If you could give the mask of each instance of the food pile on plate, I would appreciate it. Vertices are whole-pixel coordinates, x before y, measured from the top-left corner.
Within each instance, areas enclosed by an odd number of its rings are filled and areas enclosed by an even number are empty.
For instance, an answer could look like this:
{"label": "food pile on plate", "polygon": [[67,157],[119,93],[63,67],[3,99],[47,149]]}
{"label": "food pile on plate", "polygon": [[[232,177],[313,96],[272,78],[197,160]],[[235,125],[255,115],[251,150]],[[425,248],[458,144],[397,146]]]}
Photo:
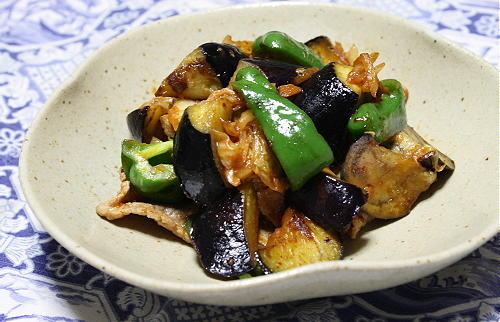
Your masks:
{"label": "food pile on plate", "polygon": [[111,220],[134,214],[149,217],[194,247],[204,270],[220,278],[241,278],[277,272],[311,263],[342,259],[342,239],[356,237],[362,227],[374,218],[389,219],[407,215],[420,194],[428,189],[442,170],[454,170],[454,162],[429,144],[407,124],[405,105],[409,91],[396,79],[379,80],[378,74],[385,64],[375,64],[379,53],[359,53],[354,45],[346,52],[341,44],[323,36],[301,43],[282,32],[271,31],[252,41],[234,41],[228,36],[220,43],[205,43],[193,50],[163,81],[151,100],[129,114],[126,119],[133,138],[122,142],[121,165],[121,189],[115,198],[98,205],[97,214]]}

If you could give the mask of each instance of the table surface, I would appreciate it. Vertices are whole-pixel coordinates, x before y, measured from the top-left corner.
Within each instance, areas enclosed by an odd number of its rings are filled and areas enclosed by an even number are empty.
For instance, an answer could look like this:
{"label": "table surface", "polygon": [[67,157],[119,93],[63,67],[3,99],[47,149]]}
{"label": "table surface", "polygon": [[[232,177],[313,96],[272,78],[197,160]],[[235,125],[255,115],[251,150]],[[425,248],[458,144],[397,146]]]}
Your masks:
{"label": "table surface", "polygon": [[[25,133],[34,117],[51,94],[94,50],[120,33],[155,20],[189,12],[204,10],[240,3],[252,3],[257,1],[223,0],[185,1],[181,0],[160,1],[151,0],[1,0],[0,5],[0,320],[101,321],[145,320],[152,321],[264,321],[399,321],[410,320],[433,321],[500,321],[500,235],[496,236],[482,247],[455,264],[434,274],[408,284],[376,292],[353,295],[306,300],[279,304],[249,307],[223,307],[200,305],[159,296],[116,279],[92,267],[74,256],[61,246],[39,225],[24,199],[18,179],[18,160]],[[322,2],[347,3],[383,11],[415,21],[470,50],[496,66],[498,62],[498,45],[499,33],[498,2],[489,0],[339,0]]]}

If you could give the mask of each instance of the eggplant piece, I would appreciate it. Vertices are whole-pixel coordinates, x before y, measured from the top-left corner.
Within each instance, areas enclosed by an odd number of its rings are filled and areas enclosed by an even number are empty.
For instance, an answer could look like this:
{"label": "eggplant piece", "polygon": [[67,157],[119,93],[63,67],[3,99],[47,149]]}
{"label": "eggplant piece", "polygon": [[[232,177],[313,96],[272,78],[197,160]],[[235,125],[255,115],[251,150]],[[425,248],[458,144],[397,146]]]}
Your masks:
{"label": "eggplant piece", "polygon": [[405,155],[411,155],[425,168],[432,171],[439,172],[446,170],[454,171],[455,165],[453,160],[435,148],[424,139],[410,126],[406,126],[402,131],[390,138],[386,145],[391,150],[402,153]]}
{"label": "eggplant piece", "polygon": [[215,201],[221,197],[227,190],[225,182],[219,171],[219,163],[212,147],[212,142],[210,134],[210,129],[222,130],[221,120],[230,121],[233,107],[241,103],[239,99],[231,90],[225,89],[214,93],[206,100],[193,105],[186,109],[181,119],[174,138],[174,170],[187,197],[193,200],[198,204],[205,205]]}
{"label": "eggplant piece", "polygon": [[163,141],[168,139],[167,135],[164,131],[161,125],[160,117],[166,114],[175,102],[175,98],[167,97],[155,97],[127,115],[127,124],[133,139],[145,143],[150,143],[152,138],[155,137]]}
{"label": "eggplant piece", "polygon": [[239,62],[233,77],[236,75],[239,69],[247,67],[254,67],[262,71],[270,82],[276,84],[274,85],[279,86],[291,83],[293,79],[299,75],[297,70],[305,68],[303,66],[277,61],[258,58],[253,58],[251,59],[243,59]]}
{"label": "eggplant piece", "polygon": [[241,58],[242,59],[247,57],[235,46],[227,44],[211,43],[206,43],[202,45],[201,44],[200,48],[208,63],[219,79],[223,87],[226,87],[229,83],[229,81],[235,70]]}
{"label": "eggplant piece", "polygon": [[314,221],[322,227],[326,229],[338,231],[343,231],[351,225],[353,218],[357,216],[366,201],[363,191],[358,187],[343,181],[334,178],[324,173],[320,173],[311,179],[300,189],[289,194],[288,198],[291,205],[303,213],[310,219]]}
{"label": "eggplant piece", "polygon": [[172,73],[164,79],[154,96],[169,96],[192,99],[206,99],[211,93],[228,85],[231,75],[233,75],[239,60],[246,57],[237,47],[228,44],[210,43],[205,43],[197,48],[187,55]]}
{"label": "eggplant piece", "polygon": [[316,73],[302,85],[302,92],[295,97],[294,103],[307,113],[314,123],[318,131],[326,140],[330,145],[334,153],[337,162],[342,161],[348,148],[346,137],[346,128],[349,119],[356,109],[359,98],[359,87],[347,84],[347,77],[352,67],[340,64],[330,63]]}
{"label": "eggplant piece", "polygon": [[199,204],[205,205],[218,199],[226,190],[226,185],[220,174],[219,169],[214,159],[214,155],[212,151],[210,134],[199,131],[193,124],[190,118],[189,109],[183,115],[174,139],[174,170],[181,183],[181,186],[187,197]]}
{"label": "eggplant piece", "polygon": [[191,236],[195,249],[199,255],[200,261],[205,270],[215,275],[228,278],[235,277],[251,271],[257,265],[256,256],[258,236],[258,220],[259,214],[256,202],[255,192],[250,185],[245,185],[239,189],[231,190],[217,202],[206,208],[199,215],[193,216],[192,223]]}
{"label": "eggplant piece", "polygon": [[393,151],[379,145],[371,135],[365,134],[352,145],[347,155],[341,171],[341,178],[347,182],[362,188],[368,195],[368,199],[362,210],[374,217],[384,219],[397,218],[408,214],[420,194],[429,188],[436,179],[436,173],[425,168],[412,156]]}
{"label": "eggplant piece", "polygon": [[293,208],[288,208],[285,212],[282,219],[282,225],[270,234],[266,247],[259,250],[259,254],[260,258],[267,268],[273,272],[277,272],[317,262],[339,260],[342,256],[342,243],[338,236],[335,232],[324,229]]}
{"label": "eggplant piece", "polygon": [[326,64],[333,62],[342,64],[349,65],[349,62],[346,56],[341,44],[337,42],[333,45],[329,38],[325,36],[318,36],[306,42],[305,45],[307,46],[320,57],[323,63]]}

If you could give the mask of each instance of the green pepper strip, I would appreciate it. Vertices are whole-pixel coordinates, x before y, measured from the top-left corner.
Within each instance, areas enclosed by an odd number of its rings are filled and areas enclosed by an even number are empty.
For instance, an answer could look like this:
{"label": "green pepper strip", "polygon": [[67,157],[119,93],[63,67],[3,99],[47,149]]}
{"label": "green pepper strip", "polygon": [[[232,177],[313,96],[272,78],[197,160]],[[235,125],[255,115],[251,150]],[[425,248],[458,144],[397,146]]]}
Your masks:
{"label": "green pepper strip", "polygon": [[314,67],[321,68],[324,66],[319,56],[315,54],[312,50],[303,43],[299,42],[283,32],[275,31],[271,31],[258,37],[253,43],[252,50],[252,54],[257,57],[269,58],[300,65],[307,67]]}
{"label": "green pepper strip", "polygon": [[235,78],[236,81],[242,80],[246,80],[253,83],[257,84],[271,91],[276,92],[276,88],[270,83],[266,77],[259,69],[252,67],[243,67],[237,74]]}
{"label": "green pepper strip", "polygon": [[159,202],[166,202],[168,203],[182,201],[184,197],[178,180],[173,169],[172,160],[173,141],[168,141],[148,144],[142,143],[132,140],[125,140],[122,144],[122,152],[121,154],[122,166],[127,178],[138,193],[147,198]]}
{"label": "green pepper strip", "polygon": [[381,80],[382,89],[389,92],[381,94],[381,101],[376,103],[367,103],[360,105],[356,112],[351,116],[347,127],[353,140],[356,140],[366,132],[375,132],[374,139],[380,143],[385,141],[397,133],[404,129],[407,123],[405,105],[405,97],[403,87],[399,81],[392,79]]}
{"label": "green pepper strip", "polygon": [[[288,100],[280,96],[275,89],[269,89],[270,83],[260,71],[252,67],[247,67],[240,70],[236,77],[237,81],[232,82],[232,87],[241,94],[261,125],[266,137],[270,142],[271,146],[290,182],[292,191],[299,189],[312,177],[333,162],[333,153],[326,141],[318,132],[309,116],[298,107]],[[263,77],[254,77],[257,72]]]}

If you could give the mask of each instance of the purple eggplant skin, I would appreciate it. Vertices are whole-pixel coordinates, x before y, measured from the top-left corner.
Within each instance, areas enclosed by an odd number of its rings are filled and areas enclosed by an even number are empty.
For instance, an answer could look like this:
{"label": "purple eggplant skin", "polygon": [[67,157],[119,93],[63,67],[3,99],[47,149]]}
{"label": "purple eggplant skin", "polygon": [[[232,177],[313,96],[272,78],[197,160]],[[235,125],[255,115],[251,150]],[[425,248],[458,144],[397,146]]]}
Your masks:
{"label": "purple eggplant skin", "polygon": [[206,43],[199,46],[206,60],[220,81],[223,87],[227,86],[231,77],[236,69],[239,60],[247,57],[236,47],[228,44],[212,43]]}
{"label": "purple eggplant skin", "polygon": [[291,83],[293,79],[298,76],[297,69],[304,68],[303,66],[277,61],[258,58],[251,59],[243,59],[242,62],[251,65],[258,67],[265,75],[271,83],[273,83],[277,86],[279,86]]}
{"label": "purple eggplant skin", "polygon": [[346,137],[346,128],[349,119],[356,109],[359,97],[359,95],[337,77],[335,70],[335,63],[330,63],[314,74],[312,77],[302,84],[302,91],[292,101],[309,115],[313,121],[318,131],[326,140],[334,152],[336,161],[340,162],[345,158],[348,148]]}
{"label": "purple eggplant skin", "polygon": [[246,57],[237,47],[228,44],[210,43],[206,43],[197,47],[183,59],[179,65],[165,78],[155,93],[155,96],[184,98],[196,100],[204,100],[214,91],[226,87],[238,64],[239,60]]}
{"label": "purple eggplant skin", "polygon": [[244,195],[237,189],[232,189],[217,202],[203,209],[199,214],[194,216],[192,220],[192,224],[191,237],[196,251],[199,255],[200,261],[205,270],[217,276],[228,278],[236,277],[245,273],[249,272],[253,269],[251,252],[245,236],[245,214]]}
{"label": "purple eggplant skin", "polygon": [[361,208],[366,202],[366,197],[362,190],[356,186],[334,178],[324,173],[320,173],[311,179],[300,189],[291,193],[287,196],[291,205],[303,213],[309,218],[325,229],[330,229],[336,231],[342,231],[351,224],[352,220],[359,212]]}
{"label": "purple eggplant skin", "polygon": [[206,205],[215,201],[221,197],[227,190],[226,186],[218,169],[211,146],[211,141],[210,134],[198,131],[193,125],[189,117],[189,108],[183,114],[174,138],[174,148],[173,152],[174,160],[174,170],[181,183],[181,186],[186,196],[200,205]]}
{"label": "purple eggplant skin", "polygon": [[127,120],[127,124],[133,139],[137,141],[142,142],[144,123],[148,112],[149,106],[145,106],[144,108],[137,109],[133,111],[128,114],[126,120]]}

